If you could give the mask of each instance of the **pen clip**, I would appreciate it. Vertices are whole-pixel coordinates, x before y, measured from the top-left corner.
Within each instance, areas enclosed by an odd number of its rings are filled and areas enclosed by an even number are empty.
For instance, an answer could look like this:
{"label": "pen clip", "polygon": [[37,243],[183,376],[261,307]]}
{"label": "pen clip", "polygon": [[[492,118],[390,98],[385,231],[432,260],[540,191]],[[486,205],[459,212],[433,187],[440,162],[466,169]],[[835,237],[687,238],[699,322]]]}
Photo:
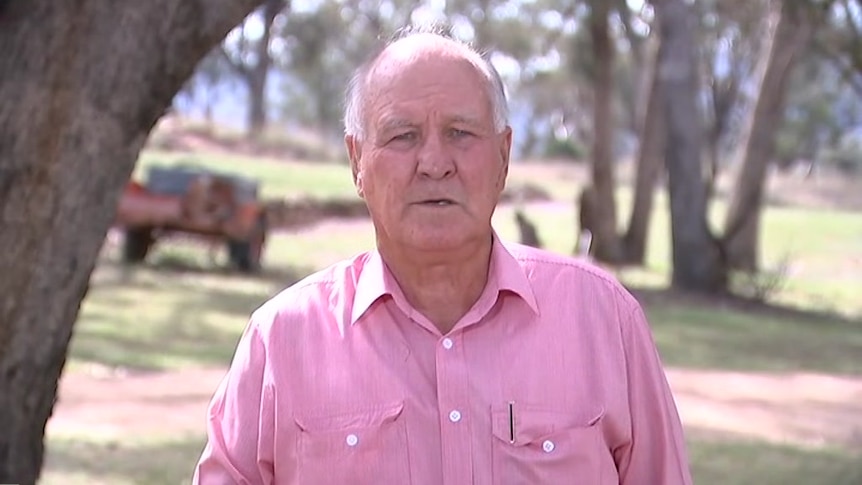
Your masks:
{"label": "pen clip", "polygon": [[514,401],[510,401],[508,404],[509,433],[510,444],[515,444],[515,431],[514,408]]}

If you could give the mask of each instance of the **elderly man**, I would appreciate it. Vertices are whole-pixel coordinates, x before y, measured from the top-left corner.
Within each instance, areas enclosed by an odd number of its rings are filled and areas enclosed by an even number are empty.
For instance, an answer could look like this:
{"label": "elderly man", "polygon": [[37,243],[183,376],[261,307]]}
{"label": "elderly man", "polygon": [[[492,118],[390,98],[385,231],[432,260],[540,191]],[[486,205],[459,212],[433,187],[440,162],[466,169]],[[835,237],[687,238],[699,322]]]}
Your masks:
{"label": "elderly man", "polygon": [[466,46],[438,34],[419,32],[396,39],[357,73],[349,89],[346,113],[346,143],[356,188],[367,204],[376,233],[377,249],[314,274],[284,291],[255,311],[239,344],[231,368],[212,400],[208,418],[208,442],[195,473],[195,483],[362,484],[690,484],[681,424],[643,313],[634,299],[608,275],[585,263],[527,247],[502,243],[491,227],[492,215],[506,181],[512,137],[502,83],[490,63]]}

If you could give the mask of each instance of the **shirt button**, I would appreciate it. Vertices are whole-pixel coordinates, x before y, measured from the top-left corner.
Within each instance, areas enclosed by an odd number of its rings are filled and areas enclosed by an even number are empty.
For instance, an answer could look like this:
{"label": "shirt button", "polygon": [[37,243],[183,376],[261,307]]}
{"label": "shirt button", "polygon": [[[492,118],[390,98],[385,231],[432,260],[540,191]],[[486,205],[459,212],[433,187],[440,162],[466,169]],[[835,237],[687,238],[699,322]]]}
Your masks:
{"label": "shirt button", "polygon": [[346,444],[351,447],[356,446],[358,442],[358,438],[357,435],[353,434],[349,434],[346,438]]}
{"label": "shirt button", "polygon": [[542,445],[543,450],[547,453],[548,453],[552,452],[555,448],[555,444],[550,440],[545,440]]}
{"label": "shirt button", "polygon": [[462,416],[461,417],[461,413],[457,410],[452,410],[449,415],[449,418],[451,422],[456,423],[460,421]]}
{"label": "shirt button", "polygon": [[449,338],[444,338],[442,341],[442,346],[447,350],[451,349],[454,346],[453,341]]}

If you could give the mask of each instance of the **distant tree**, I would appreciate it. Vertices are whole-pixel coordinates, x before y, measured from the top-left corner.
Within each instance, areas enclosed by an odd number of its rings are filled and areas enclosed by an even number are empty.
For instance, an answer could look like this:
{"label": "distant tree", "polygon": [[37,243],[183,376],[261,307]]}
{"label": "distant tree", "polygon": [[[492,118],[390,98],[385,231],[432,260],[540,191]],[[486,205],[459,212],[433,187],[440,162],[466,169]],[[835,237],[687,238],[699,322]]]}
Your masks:
{"label": "distant tree", "polygon": [[206,128],[211,131],[216,124],[214,112],[215,105],[218,101],[218,93],[220,86],[234,82],[236,78],[232,67],[224,57],[220,46],[211,51],[198,64],[192,77],[186,81],[175,99],[175,107],[183,99],[195,104],[202,103]]}
{"label": "distant tree", "polygon": [[589,215],[583,214],[580,220],[589,221],[592,227],[582,227],[580,231],[589,230],[593,236],[592,254],[599,260],[611,263],[621,262],[623,258],[621,240],[617,230],[617,215],[615,197],[614,162],[614,144],[615,126],[613,117],[614,69],[614,61],[616,50],[615,42],[610,30],[611,3],[603,0],[590,0],[589,5],[590,9],[588,22],[592,47],[593,126],[592,163],[592,177],[591,184],[582,190],[586,191],[581,197],[581,201],[595,200],[591,203],[580,203],[579,211],[592,211]]}
{"label": "distant tree", "polygon": [[110,2],[103,0],[7,0],[0,3],[0,171],[0,275],[0,414],[0,483],[35,484],[43,462],[43,435],[56,398],[57,384],[65,363],[73,327],[103,240],[115,214],[116,204],[149,132],[202,57],[257,5],[256,0]]}
{"label": "distant tree", "polygon": [[[271,40],[278,34],[273,31],[278,27],[276,20],[289,5],[289,0],[262,0],[262,7],[247,19],[244,23],[234,30],[235,39],[229,38],[224,41],[216,52],[220,54],[234,70],[246,87],[248,96],[247,117],[247,132],[250,138],[257,137],[264,129],[267,123],[267,82],[273,62]],[[250,29],[247,25],[253,21],[258,24],[255,30],[259,30],[260,35],[250,38],[246,31]]]}
{"label": "distant tree", "polygon": [[793,7],[781,0],[771,0],[769,10],[769,28],[765,38],[768,46],[758,68],[759,86],[756,105],[748,120],[743,142],[737,156],[740,169],[725,227],[724,238],[729,264],[736,269],[755,270],[758,266],[758,255],[759,229],[767,167],[774,161],[776,136],[784,114],[786,91],[792,70],[801,53],[811,38],[814,21],[808,12]]}
{"label": "distant tree", "polygon": [[643,118],[638,122],[639,136],[639,144],[634,185],[634,195],[627,229],[623,237],[624,263],[644,265],[646,253],[646,243],[651,220],[656,182],[665,167],[665,157],[667,134],[665,108],[660,75],[657,68],[658,60],[657,55],[652,55],[654,64],[650,69],[650,88],[646,95],[647,100]]}
{"label": "distant tree", "polygon": [[300,123],[325,135],[338,139],[343,130],[341,116],[344,89],[353,70],[378,46],[398,29],[409,24],[410,16],[416,6],[409,2],[367,2],[356,0],[341,1],[323,0],[310,9],[296,12],[290,15],[279,35],[282,54],[276,63],[284,81],[279,87],[284,99],[281,110],[285,118]]}
{"label": "distant tree", "polygon": [[828,21],[825,25],[821,25],[815,34],[813,41],[818,53],[832,60],[838,70],[849,85],[862,95],[862,0],[807,0],[798,2],[797,8],[805,10],[805,14],[812,15],[819,17],[825,15]]}
{"label": "distant tree", "polygon": [[695,17],[690,4],[685,0],[654,0],[662,40],[659,52],[658,68],[667,126],[666,161],[668,173],[671,217],[672,269],[672,287],[708,293],[723,292],[727,286],[727,272],[720,243],[712,234],[707,222],[707,187],[701,172],[701,161],[703,144],[702,115],[698,107],[699,85],[697,70],[697,44],[695,40]]}
{"label": "distant tree", "polygon": [[764,45],[769,36],[764,34],[769,29],[767,12],[768,0],[706,0],[695,4],[699,20],[696,38],[700,52],[703,88],[706,100],[704,104],[705,153],[703,170],[707,183],[707,203],[713,199],[716,183],[722,167],[728,164],[722,162],[737,144],[743,130],[737,127],[743,125],[747,114],[752,110],[753,100],[758,93],[744,87],[757,82],[755,70],[759,59],[767,55]]}

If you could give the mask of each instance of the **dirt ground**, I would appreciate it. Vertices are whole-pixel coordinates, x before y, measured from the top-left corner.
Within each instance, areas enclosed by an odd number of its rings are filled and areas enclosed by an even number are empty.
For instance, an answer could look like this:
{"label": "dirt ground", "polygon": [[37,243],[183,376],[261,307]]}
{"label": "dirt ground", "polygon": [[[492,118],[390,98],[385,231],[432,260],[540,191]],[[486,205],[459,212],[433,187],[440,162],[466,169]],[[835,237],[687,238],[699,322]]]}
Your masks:
{"label": "dirt ground", "polygon": [[[688,428],[790,444],[816,447],[826,443],[862,451],[862,378],[809,374],[767,374],[700,371],[684,369],[668,369],[668,375],[683,421]],[[48,433],[66,434],[89,434],[125,436],[130,434],[169,435],[203,433],[207,402],[224,374],[224,369],[193,369],[164,373],[121,375],[98,371],[69,373],[62,379],[55,413],[48,425]]]}

